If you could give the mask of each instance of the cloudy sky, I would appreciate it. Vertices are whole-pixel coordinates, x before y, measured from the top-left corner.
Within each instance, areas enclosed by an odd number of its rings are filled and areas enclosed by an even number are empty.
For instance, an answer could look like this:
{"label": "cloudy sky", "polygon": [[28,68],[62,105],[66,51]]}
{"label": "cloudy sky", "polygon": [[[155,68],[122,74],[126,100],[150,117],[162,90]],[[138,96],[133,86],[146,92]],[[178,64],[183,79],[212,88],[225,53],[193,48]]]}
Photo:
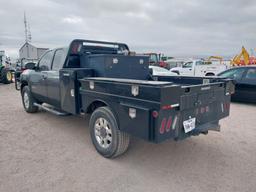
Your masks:
{"label": "cloudy sky", "polygon": [[176,0],[66,0],[0,0],[0,49],[4,49],[12,57],[18,56],[18,50],[24,42],[24,26],[23,19],[25,10],[30,25],[32,36],[32,44],[53,48],[66,45],[74,38],[79,38],[125,42],[129,45],[132,50],[139,52],[147,52],[151,51],[160,52],[173,56],[219,55],[226,56],[232,56],[240,51],[242,45],[246,46],[247,49],[256,48],[256,1],[250,0],[187,0],[186,1]]}

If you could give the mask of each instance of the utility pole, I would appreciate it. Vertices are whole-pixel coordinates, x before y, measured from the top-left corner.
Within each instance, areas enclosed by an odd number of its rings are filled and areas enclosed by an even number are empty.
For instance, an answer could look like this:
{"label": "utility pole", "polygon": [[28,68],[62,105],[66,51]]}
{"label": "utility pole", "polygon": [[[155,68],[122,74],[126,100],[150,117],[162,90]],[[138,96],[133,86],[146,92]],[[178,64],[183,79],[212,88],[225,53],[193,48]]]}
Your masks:
{"label": "utility pole", "polygon": [[27,20],[26,16],[26,12],[24,12],[24,20],[25,34],[25,42],[27,50],[27,57],[28,59],[30,55],[29,54],[29,50],[28,43],[30,43],[32,38],[30,30],[30,26]]}
{"label": "utility pole", "polygon": [[27,44],[28,40],[28,32],[27,25],[26,14],[24,11],[24,20],[25,34],[25,41]]}

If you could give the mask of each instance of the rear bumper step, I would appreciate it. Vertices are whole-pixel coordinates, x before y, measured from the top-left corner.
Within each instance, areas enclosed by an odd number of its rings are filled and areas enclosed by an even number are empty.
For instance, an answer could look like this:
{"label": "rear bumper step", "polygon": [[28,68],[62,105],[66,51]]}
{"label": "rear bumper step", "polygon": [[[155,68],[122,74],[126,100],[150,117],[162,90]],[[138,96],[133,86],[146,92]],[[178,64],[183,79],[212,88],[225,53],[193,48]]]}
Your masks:
{"label": "rear bumper step", "polygon": [[203,125],[202,125],[196,128],[192,131],[191,130],[191,135],[196,135],[194,136],[201,134],[207,134],[209,130],[210,131],[215,131],[219,132],[220,130],[220,125],[217,123],[208,123]]}

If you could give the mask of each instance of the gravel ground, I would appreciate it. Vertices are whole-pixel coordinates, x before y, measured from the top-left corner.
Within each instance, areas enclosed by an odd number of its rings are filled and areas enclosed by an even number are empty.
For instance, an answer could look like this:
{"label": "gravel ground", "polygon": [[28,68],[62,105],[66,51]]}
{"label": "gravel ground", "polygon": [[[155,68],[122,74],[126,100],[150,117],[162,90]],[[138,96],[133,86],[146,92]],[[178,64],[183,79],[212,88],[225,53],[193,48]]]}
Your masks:
{"label": "gravel ground", "polygon": [[206,136],[202,135],[177,142],[171,141],[156,145],[137,139],[133,138],[131,146],[126,154],[114,160],[105,159],[98,154],[91,143],[88,128],[88,120],[76,116],[58,117],[46,112],[41,112],[34,114],[27,114],[23,109],[19,93],[14,90],[14,85],[6,85],[0,84],[0,192],[7,192],[36,192],[54,191],[58,192],[73,191],[102,191],[107,192],[124,191],[155,191],[174,191],[179,192],[183,191],[208,192],[216,191],[229,192],[256,192],[256,105],[233,103],[231,107],[231,116],[221,121],[222,132],[211,132]]}

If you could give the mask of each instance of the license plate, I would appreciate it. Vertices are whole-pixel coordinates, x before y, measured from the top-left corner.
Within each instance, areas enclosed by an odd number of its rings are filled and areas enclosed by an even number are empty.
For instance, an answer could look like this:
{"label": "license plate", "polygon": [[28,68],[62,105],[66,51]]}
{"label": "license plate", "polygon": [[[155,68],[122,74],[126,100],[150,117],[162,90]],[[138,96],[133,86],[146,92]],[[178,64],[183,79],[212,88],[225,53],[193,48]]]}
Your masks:
{"label": "license plate", "polygon": [[195,129],[196,118],[191,118],[191,119],[184,121],[183,124],[185,133],[187,133],[193,130],[194,129]]}

